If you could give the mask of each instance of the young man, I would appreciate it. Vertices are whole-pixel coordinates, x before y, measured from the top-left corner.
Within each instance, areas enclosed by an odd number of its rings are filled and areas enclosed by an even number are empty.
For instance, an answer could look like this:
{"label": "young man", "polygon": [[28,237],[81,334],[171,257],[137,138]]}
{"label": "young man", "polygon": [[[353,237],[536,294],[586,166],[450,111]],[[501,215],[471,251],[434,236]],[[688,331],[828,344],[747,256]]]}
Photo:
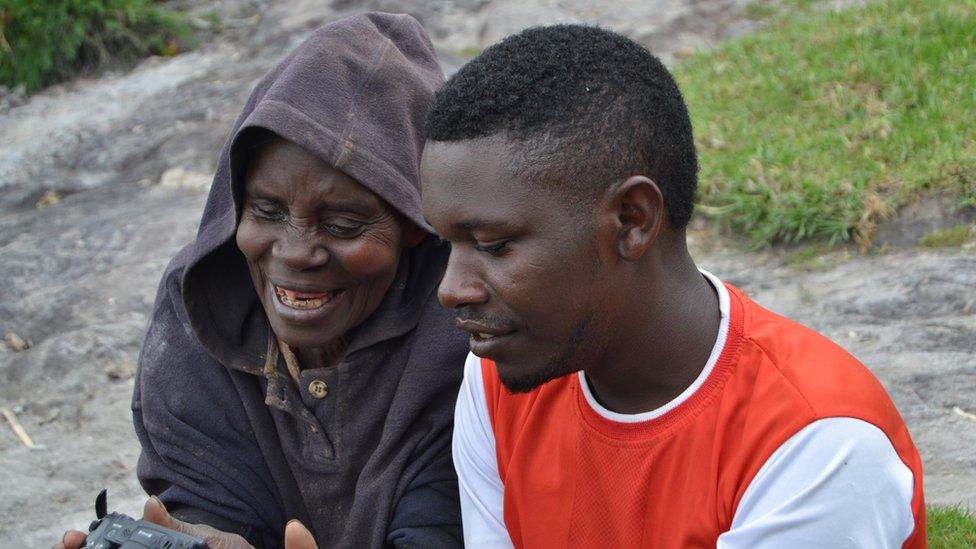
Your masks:
{"label": "young man", "polygon": [[696,188],[697,161],[688,114],[675,82],[661,63],[640,46],[614,33],[578,25],[529,29],[490,48],[459,71],[436,95],[427,120],[428,141],[421,166],[425,216],[453,249],[439,292],[441,303],[456,312],[459,326],[470,333],[471,351],[456,411],[454,458],[460,480],[465,539],[471,547],[925,547],[922,464],[905,425],[883,388],[864,366],[826,338],[758,306],[738,290],[696,267],[684,241]]}

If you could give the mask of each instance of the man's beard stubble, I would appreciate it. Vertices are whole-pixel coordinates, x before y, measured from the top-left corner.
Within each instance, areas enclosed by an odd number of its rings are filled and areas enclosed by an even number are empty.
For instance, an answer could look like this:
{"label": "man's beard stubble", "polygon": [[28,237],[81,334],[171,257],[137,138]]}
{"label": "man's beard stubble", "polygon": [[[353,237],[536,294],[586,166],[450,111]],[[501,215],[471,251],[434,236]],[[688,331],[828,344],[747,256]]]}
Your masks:
{"label": "man's beard stubble", "polygon": [[602,350],[606,348],[607,342],[597,327],[594,312],[590,309],[574,328],[567,344],[557,354],[552,356],[539,368],[526,368],[526,365],[514,364],[511,372],[498,368],[499,379],[510,393],[527,393],[551,380],[583,370],[591,362],[594,357],[602,355]]}

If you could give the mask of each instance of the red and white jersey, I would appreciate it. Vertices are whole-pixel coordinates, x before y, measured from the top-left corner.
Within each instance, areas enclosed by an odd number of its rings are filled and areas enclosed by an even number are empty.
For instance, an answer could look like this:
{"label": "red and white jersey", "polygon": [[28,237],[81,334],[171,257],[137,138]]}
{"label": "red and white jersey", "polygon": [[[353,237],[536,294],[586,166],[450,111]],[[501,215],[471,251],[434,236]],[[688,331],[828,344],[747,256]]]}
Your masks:
{"label": "red and white jersey", "polygon": [[738,290],[702,271],[718,292],[722,321],[712,354],[697,380],[669,404],[647,413],[625,415],[606,410],[592,397],[582,372],[561,377],[525,394],[511,394],[502,386],[493,363],[469,355],[456,411],[453,452],[459,478],[465,543],[468,547],[721,548],[852,547],[926,547],[921,460],[901,417],[878,381],[864,366],[829,340],[800,325],[761,308]]}

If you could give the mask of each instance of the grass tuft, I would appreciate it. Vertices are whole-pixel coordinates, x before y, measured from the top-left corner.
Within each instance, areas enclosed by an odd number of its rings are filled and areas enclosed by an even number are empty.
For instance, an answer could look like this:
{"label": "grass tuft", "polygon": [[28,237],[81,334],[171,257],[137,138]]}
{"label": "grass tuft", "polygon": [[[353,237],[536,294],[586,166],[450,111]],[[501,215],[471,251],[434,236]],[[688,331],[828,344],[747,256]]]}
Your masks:
{"label": "grass tuft", "polygon": [[976,236],[976,226],[972,226],[964,224],[960,224],[946,229],[934,231],[923,236],[918,242],[922,246],[932,248],[939,248],[960,246],[967,242],[970,238]]}
{"label": "grass tuft", "polygon": [[784,261],[787,266],[795,270],[803,272],[810,272],[830,270],[850,260],[851,252],[840,250],[835,250],[824,242],[812,242],[795,247],[787,254]]}
{"label": "grass tuft", "polygon": [[971,82],[976,66],[976,0],[878,0],[863,7],[841,11],[813,9],[814,2],[795,2],[785,15],[773,17],[766,31],[728,43],[714,52],[698,55],[678,66],[675,72],[690,107],[701,158],[701,211],[744,233],[755,246],[814,239],[833,242],[855,239],[866,248],[877,225],[919,192],[948,189],[959,197],[960,206],[976,206],[976,96]]}
{"label": "grass tuft", "polygon": [[747,18],[755,20],[765,20],[771,18],[779,13],[777,6],[767,0],[755,0],[745,6],[745,14]]}
{"label": "grass tuft", "polygon": [[928,544],[931,549],[964,549],[976,547],[976,516],[966,509],[960,506],[944,507],[930,505],[927,509],[927,536]]}

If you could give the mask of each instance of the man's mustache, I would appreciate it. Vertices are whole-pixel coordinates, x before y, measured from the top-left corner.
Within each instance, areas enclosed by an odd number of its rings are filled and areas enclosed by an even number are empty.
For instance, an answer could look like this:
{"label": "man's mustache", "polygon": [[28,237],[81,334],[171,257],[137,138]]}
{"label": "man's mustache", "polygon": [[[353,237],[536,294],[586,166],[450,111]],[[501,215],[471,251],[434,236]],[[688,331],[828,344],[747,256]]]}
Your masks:
{"label": "man's mustache", "polygon": [[456,318],[461,321],[466,321],[478,324],[490,329],[501,331],[514,331],[518,325],[513,319],[489,313],[480,313],[469,307],[462,307],[456,310]]}

